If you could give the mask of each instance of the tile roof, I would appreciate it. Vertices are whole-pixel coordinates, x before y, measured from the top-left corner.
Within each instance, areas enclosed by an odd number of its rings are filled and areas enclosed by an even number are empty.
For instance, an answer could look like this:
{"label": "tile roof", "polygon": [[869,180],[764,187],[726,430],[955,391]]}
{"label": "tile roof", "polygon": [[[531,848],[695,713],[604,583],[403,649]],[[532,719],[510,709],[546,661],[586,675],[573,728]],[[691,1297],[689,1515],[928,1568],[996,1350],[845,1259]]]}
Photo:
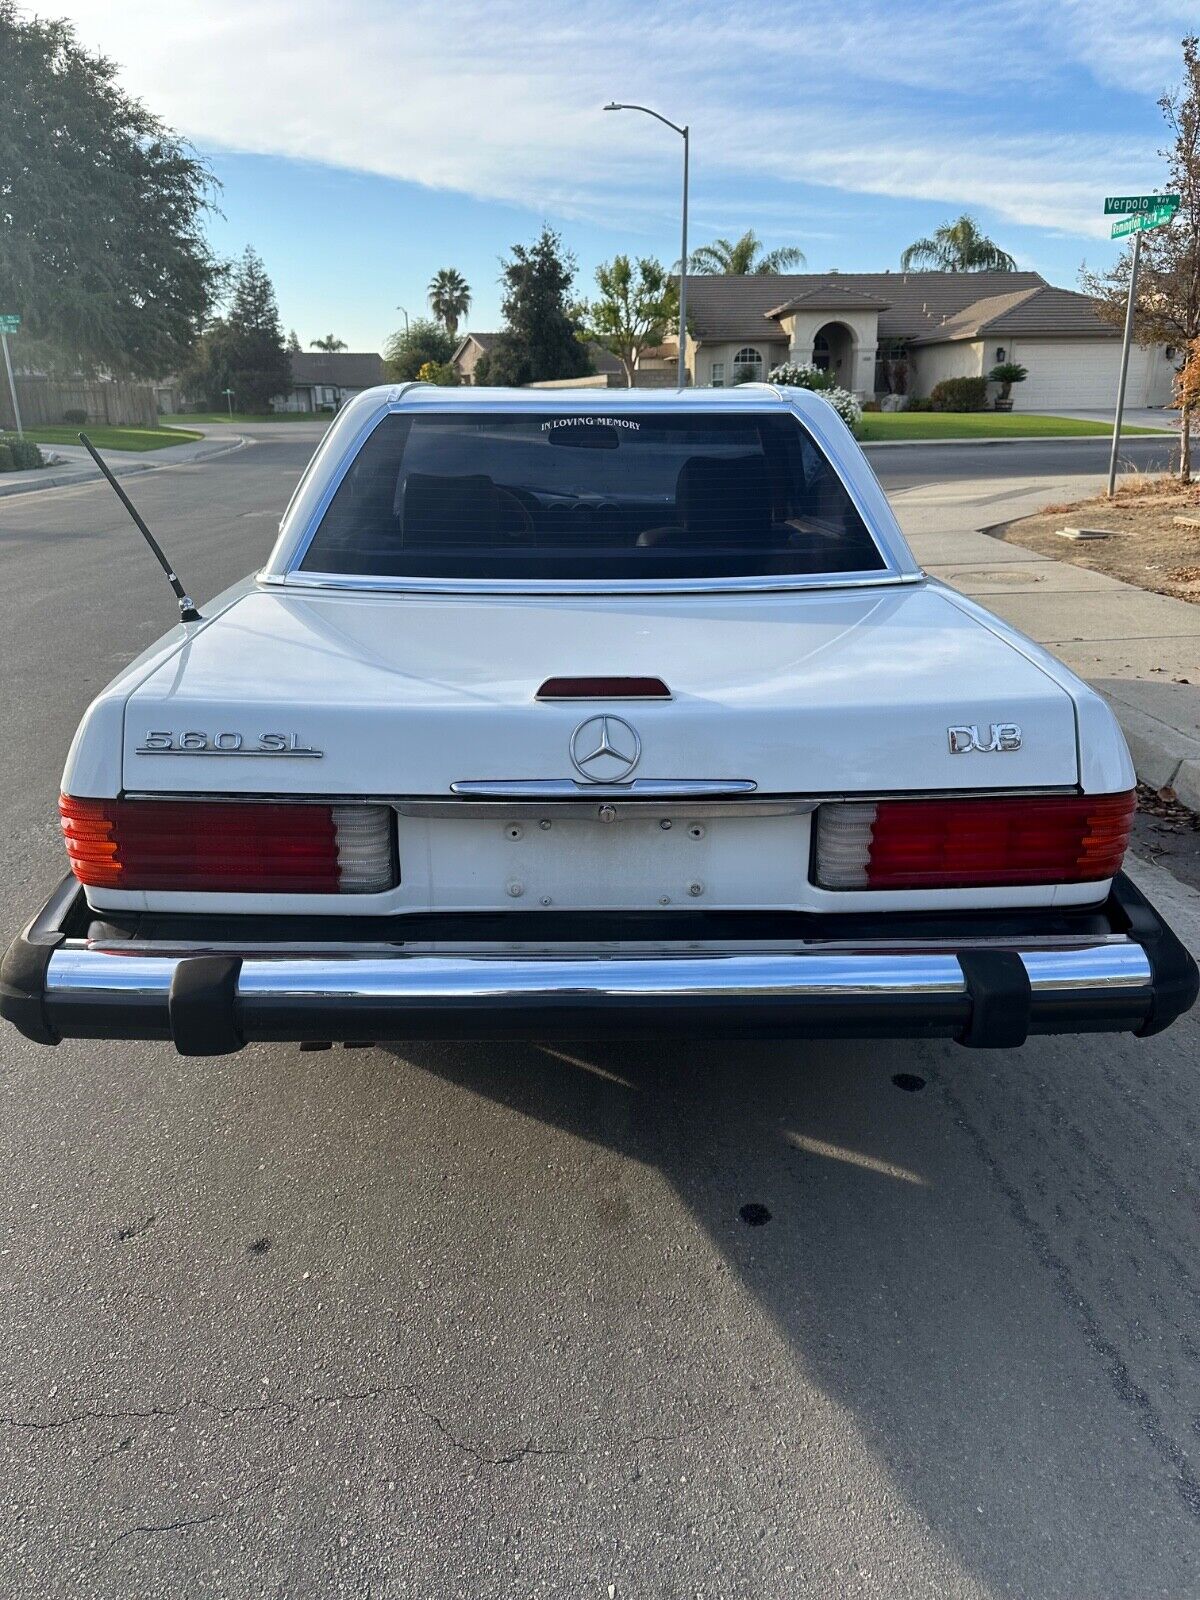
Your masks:
{"label": "tile roof", "polygon": [[915,342],[928,343],[949,338],[969,338],[985,334],[1118,337],[1120,329],[1100,319],[1094,300],[1082,294],[1047,285],[1015,294],[996,296],[977,302]]}
{"label": "tile roof", "polygon": [[293,385],[327,385],[352,388],[367,388],[384,382],[383,358],[378,354],[371,352],[312,352],[294,352],[290,357]]}
{"label": "tile roof", "polygon": [[783,330],[772,327],[769,314],[803,299],[814,309],[825,309],[826,297],[836,297],[834,309],[868,301],[880,301],[878,327],[881,338],[912,338],[935,332],[948,318],[957,316],[978,301],[1050,286],[1035,272],[1000,273],[886,272],[876,273],[802,274],[730,276],[688,275],[688,309],[695,336],[700,341],[783,339]]}
{"label": "tile roof", "polygon": [[460,340],[452,356],[452,360],[459,356],[463,347],[467,342],[472,340],[477,343],[484,352],[490,351],[501,336],[500,332],[478,332],[470,331],[461,336]]}
{"label": "tile roof", "polygon": [[771,318],[796,310],[833,309],[873,309],[881,311],[889,308],[891,302],[878,296],[854,289],[840,283],[827,281],[797,295],[767,313]]}

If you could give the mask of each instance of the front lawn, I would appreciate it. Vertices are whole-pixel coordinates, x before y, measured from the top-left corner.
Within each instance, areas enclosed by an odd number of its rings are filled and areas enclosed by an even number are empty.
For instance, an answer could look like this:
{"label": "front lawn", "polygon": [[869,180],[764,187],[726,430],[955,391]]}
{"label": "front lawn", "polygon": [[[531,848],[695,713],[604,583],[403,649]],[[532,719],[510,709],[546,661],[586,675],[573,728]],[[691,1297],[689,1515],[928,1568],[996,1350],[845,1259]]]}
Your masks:
{"label": "front lawn", "polygon": [[[201,439],[203,435],[194,431],[163,427],[152,429],[85,425],[82,431],[87,432],[89,439],[100,449],[140,452],[156,450]],[[25,429],[25,437],[39,444],[54,445],[78,445],[80,428],[72,426],[48,426]]]}
{"label": "front lawn", "polygon": [[[1111,436],[1111,425],[1102,422],[1044,415],[984,412],[943,413],[910,412],[865,412],[857,433],[861,443],[891,440],[933,440],[1003,438]],[[1123,427],[1122,436],[1175,431],[1168,426],[1161,429]]]}

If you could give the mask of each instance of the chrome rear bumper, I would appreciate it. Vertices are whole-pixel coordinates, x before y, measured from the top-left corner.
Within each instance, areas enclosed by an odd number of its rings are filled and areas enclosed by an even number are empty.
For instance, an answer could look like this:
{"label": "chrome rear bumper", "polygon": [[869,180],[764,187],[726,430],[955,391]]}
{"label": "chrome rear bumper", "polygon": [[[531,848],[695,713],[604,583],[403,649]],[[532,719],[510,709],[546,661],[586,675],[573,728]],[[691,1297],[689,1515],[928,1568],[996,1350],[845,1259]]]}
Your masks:
{"label": "chrome rear bumper", "polygon": [[898,919],[856,947],[807,941],[793,949],[675,950],[636,944],[564,951],[355,949],[296,951],[128,948],[67,931],[79,916],[79,892],[69,879],[11,947],[0,970],[0,1011],[29,1037],[48,1044],[67,1037],[169,1039],[185,1054],[222,1054],[255,1040],[289,1041],[679,1035],[789,1037],[951,1037],[971,1045],[1018,1045],[1031,1033],[1090,1031],[1158,1032],[1195,1001],[1197,966],[1141,894],[1122,877],[1114,884],[1104,932],[1010,944],[978,939],[920,944]]}

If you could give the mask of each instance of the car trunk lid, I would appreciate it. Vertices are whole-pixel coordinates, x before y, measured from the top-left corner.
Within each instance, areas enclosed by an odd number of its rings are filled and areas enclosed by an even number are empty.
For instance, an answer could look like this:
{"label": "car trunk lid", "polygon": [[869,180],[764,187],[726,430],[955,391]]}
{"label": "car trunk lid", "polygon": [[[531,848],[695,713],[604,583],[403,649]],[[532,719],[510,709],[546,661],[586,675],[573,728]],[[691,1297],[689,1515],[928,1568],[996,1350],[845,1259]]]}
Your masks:
{"label": "car trunk lid", "polygon": [[[1078,779],[1074,709],[1069,694],[1027,656],[928,583],[790,592],[535,597],[406,595],[255,589],[201,629],[130,694],[125,714],[124,785],[131,792],[445,796],[461,782],[558,782],[617,777],[660,783],[743,781],[763,796],[1067,787]],[[662,679],[672,698],[537,699],[547,678],[642,677]],[[618,758],[579,770],[579,758],[607,736]],[[586,720],[607,714],[621,721],[580,738],[575,733]],[[992,729],[1018,727],[1019,742]]]}

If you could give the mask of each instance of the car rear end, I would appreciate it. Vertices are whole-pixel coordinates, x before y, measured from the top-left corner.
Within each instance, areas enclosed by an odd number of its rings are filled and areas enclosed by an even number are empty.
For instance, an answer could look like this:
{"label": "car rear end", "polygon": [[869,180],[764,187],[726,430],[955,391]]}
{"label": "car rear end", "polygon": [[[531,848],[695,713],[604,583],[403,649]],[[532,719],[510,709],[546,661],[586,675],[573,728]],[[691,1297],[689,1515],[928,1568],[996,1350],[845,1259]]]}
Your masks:
{"label": "car rear end", "polygon": [[441,397],[426,392],[348,407],[299,489],[269,569],[169,638],[96,701],[68,759],[59,811],[72,874],[12,945],[0,971],[0,1010],[31,1038],[159,1037],[194,1055],[234,1050],[248,1041],[686,1035],[950,1037],[973,1046],[1011,1046],[1038,1032],[1160,1030],[1196,999],[1195,963],[1121,870],[1133,815],[1133,767],[1107,707],[1052,658],[918,571],[861,456],[828,406],[773,397]]}

